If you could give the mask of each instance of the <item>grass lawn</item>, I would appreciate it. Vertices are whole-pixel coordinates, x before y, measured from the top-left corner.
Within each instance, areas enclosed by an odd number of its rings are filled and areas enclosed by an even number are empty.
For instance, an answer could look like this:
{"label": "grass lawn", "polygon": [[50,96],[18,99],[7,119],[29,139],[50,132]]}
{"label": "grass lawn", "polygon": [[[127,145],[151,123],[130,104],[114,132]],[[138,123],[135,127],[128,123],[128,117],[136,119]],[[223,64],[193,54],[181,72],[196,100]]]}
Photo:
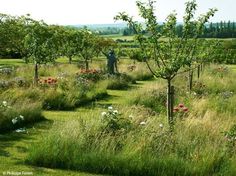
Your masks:
{"label": "grass lawn", "polygon": [[57,169],[50,169],[48,168],[31,166],[24,163],[26,157],[28,153],[28,148],[31,143],[36,141],[42,138],[48,131],[54,123],[61,123],[69,121],[78,119],[82,117],[91,117],[95,114],[99,114],[111,104],[116,105],[121,104],[125,101],[124,97],[133,89],[141,88],[152,83],[148,81],[147,84],[144,82],[140,82],[131,89],[127,90],[108,90],[109,97],[106,99],[95,102],[87,107],[79,108],[74,111],[44,111],[43,114],[47,120],[36,124],[32,126],[27,126],[27,133],[20,133],[12,132],[5,134],[0,134],[0,175],[5,172],[31,172],[35,175],[46,175],[50,176],[53,175],[57,176],[62,175],[69,175],[94,176],[97,174],[83,173],[84,172],[69,171]]}
{"label": "grass lawn", "polygon": [[23,65],[26,63],[21,59],[0,59],[0,66],[3,65],[13,65],[18,66]]}
{"label": "grass lawn", "polygon": [[[45,115],[48,120],[48,121],[41,122],[31,127],[27,127],[27,133],[19,133],[13,132],[5,134],[1,134],[0,137],[0,175],[3,175],[5,171],[6,172],[28,172],[38,176],[39,175],[44,175],[48,176],[55,175],[55,176],[60,175],[79,175],[84,176],[95,175],[93,174],[83,173],[81,172],[69,171],[57,169],[51,169],[40,167],[31,166],[24,163],[25,158],[28,153],[28,146],[34,141],[36,141],[42,137],[47,131],[51,126],[53,122],[54,116],[50,116],[50,115],[51,114],[46,112]],[[58,112],[56,116],[58,118],[63,118],[65,114]],[[76,115],[76,112],[72,112],[70,113]]]}
{"label": "grass lawn", "polygon": [[[146,119],[149,122],[156,122],[154,123],[159,129],[159,124],[163,122],[164,126],[168,127],[165,121],[165,117],[159,114],[150,115],[145,111],[139,110],[140,106],[128,104],[129,100],[138,95],[143,98],[147,94],[141,95],[146,91],[156,89],[165,91],[165,82],[158,79],[159,80],[139,81],[132,85],[126,90],[107,90],[108,96],[102,99],[83,106],[72,111],[43,111],[43,115],[47,120],[31,125],[26,126],[27,132],[25,133],[10,132],[5,134],[0,134],[0,175],[9,172],[28,172],[34,175],[68,175],[95,176],[96,174],[89,173],[73,170],[75,171],[69,170],[56,169],[34,166],[29,165],[25,162],[30,150],[32,143],[46,139],[53,127],[58,124],[63,126],[71,122],[99,118],[102,112],[106,111],[108,106],[112,105],[119,110],[126,110],[124,112],[126,116],[134,112],[139,119],[138,120]],[[199,149],[203,150],[201,147],[191,151],[188,147],[189,145],[190,138],[195,138],[196,145],[199,145],[196,136],[201,140],[205,146],[206,152],[204,157],[208,156],[208,152],[207,149],[214,151],[214,146],[211,150],[210,144],[221,145],[213,142],[221,140],[224,136],[218,131],[228,130],[231,124],[234,123],[233,117],[235,110],[233,109],[234,97],[225,100],[225,105],[223,109],[217,104],[213,104],[220,102],[218,99],[212,100],[210,99],[222,95],[220,94],[213,95],[213,93],[223,89],[231,91],[232,87],[229,80],[233,74],[225,76],[226,82],[219,83],[216,84],[213,79],[215,75],[212,74],[210,78],[206,76],[204,79],[208,80],[209,85],[206,90],[212,93],[212,97],[204,94],[205,98],[193,98],[193,102],[188,102],[186,96],[181,97],[180,101],[189,104],[191,113],[189,118],[181,122],[184,127],[180,126],[178,129],[178,135],[187,139],[178,141],[180,156],[188,154],[181,153],[186,146],[186,151],[196,153]],[[220,165],[221,160],[217,158],[218,156],[216,151],[215,156],[217,157],[212,159],[209,155],[209,162],[200,160],[198,163],[198,155],[189,155],[194,158],[189,159],[198,164],[195,169],[198,167],[200,171],[195,173],[201,173],[201,169],[209,169],[204,165],[200,166],[201,163],[211,164],[210,158],[213,166],[216,161]],[[22,60],[14,59],[13,60],[1,59],[0,61],[0,65],[22,65],[25,63]],[[126,59],[120,61],[120,68],[123,72],[131,61]],[[103,56],[91,64],[91,68],[98,68],[101,61],[106,62]],[[67,58],[60,58],[56,61],[64,66],[68,62]],[[78,67],[69,65],[66,69],[71,69],[74,73]],[[229,68],[236,72],[236,65],[228,65]],[[204,142],[205,139],[217,139],[214,141]],[[178,81],[184,83],[184,79],[178,79]],[[181,141],[186,142],[186,144],[181,145]],[[151,94],[151,96],[158,96],[158,94]],[[170,160],[163,160],[164,164]],[[199,135],[200,130],[204,135]],[[199,116],[202,120],[194,117]],[[149,135],[143,138],[148,139]],[[142,144],[145,145],[145,139]],[[230,170],[234,171],[232,166]],[[224,122],[221,117],[225,118]],[[50,74],[52,74],[52,70],[50,70]],[[145,106],[141,105],[141,109]],[[193,148],[195,144],[191,144]],[[128,154],[133,153],[129,151]],[[207,171],[204,173],[211,173]],[[58,145],[52,145],[56,147]],[[96,164],[96,158],[94,162]],[[152,121],[154,119],[157,121]],[[213,129],[209,131],[208,129]]]}

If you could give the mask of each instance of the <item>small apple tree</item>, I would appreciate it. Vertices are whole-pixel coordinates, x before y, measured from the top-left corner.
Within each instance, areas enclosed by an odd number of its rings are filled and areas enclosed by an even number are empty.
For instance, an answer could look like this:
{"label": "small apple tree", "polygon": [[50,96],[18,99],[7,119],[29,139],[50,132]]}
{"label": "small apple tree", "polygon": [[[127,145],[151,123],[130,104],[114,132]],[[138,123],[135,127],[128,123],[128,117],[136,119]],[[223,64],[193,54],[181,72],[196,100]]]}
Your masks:
{"label": "small apple tree", "polygon": [[82,36],[79,30],[73,29],[68,28],[64,29],[62,36],[63,34],[62,54],[63,55],[67,57],[68,57],[70,65],[72,62],[72,58],[75,56],[79,55],[80,47],[82,39]]}
{"label": "small apple tree", "polygon": [[210,9],[208,13],[199,17],[199,19],[193,22],[194,13],[196,9],[197,5],[195,1],[191,1],[186,3],[185,14],[183,18],[183,34],[181,38],[178,37],[175,32],[177,24],[176,13],[174,12],[167,17],[162,30],[157,30],[159,26],[157,21],[158,21],[154,13],[155,9],[153,0],[149,0],[145,3],[138,1],[136,2],[137,8],[138,6],[140,16],[145,20],[145,31],[147,32],[146,36],[143,32],[144,25],[133,20],[133,18],[128,15],[124,12],[117,15],[114,19],[117,20],[122,20],[128,23],[129,27],[130,27],[135,31],[136,37],[135,37],[139,44],[141,50],[145,57],[145,61],[148,67],[151,72],[155,77],[159,77],[167,81],[167,116],[170,127],[172,127],[174,123],[173,114],[173,96],[174,92],[173,90],[172,81],[178,73],[180,69],[188,65],[192,58],[195,52],[196,47],[189,44],[193,42],[192,35],[205,24],[210,17],[214,15],[216,9]]}
{"label": "small apple tree", "polygon": [[96,46],[97,36],[90,31],[86,29],[84,29],[80,31],[81,36],[81,40],[79,44],[79,47],[78,52],[80,56],[84,59],[85,63],[85,69],[88,70],[89,68],[89,60],[91,60],[95,55],[96,57]]}
{"label": "small apple tree", "polygon": [[37,85],[39,77],[38,72],[38,68],[40,64],[45,64],[49,62],[53,62],[58,56],[59,52],[59,46],[58,41],[59,41],[56,36],[57,33],[55,28],[53,27],[48,26],[47,24],[42,21],[39,21],[31,20],[28,22],[27,31],[28,33],[25,38],[24,41],[25,48],[27,49],[27,57],[34,62],[34,84]]}

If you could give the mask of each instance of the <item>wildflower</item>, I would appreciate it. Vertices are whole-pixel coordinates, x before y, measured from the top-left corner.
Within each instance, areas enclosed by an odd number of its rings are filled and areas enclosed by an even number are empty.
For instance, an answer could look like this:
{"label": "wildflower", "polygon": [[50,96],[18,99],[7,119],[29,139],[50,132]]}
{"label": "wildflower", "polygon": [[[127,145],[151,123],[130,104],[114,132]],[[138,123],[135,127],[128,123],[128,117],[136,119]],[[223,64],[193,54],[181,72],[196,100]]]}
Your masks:
{"label": "wildflower", "polygon": [[22,120],[24,120],[24,116],[20,115],[19,118]]}
{"label": "wildflower", "polygon": [[23,133],[27,132],[25,128],[20,128],[14,131],[18,132],[16,133]]}
{"label": "wildflower", "polygon": [[184,112],[188,112],[188,108],[186,107],[184,107],[183,110]]}
{"label": "wildflower", "polygon": [[142,125],[146,125],[146,122],[143,121],[139,124]]}
{"label": "wildflower", "polygon": [[108,114],[105,112],[103,112],[101,113],[102,117],[104,117]]}
{"label": "wildflower", "polygon": [[133,116],[134,115],[129,115],[129,119],[130,117],[132,120]]}
{"label": "wildflower", "polygon": [[178,112],[179,110],[179,108],[178,107],[174,107],[173,112]]}
{"label": "wildflower", "polygon": [[109,111],[112,111],[113,109],[112,105],[111,107],[110,105],[108,108]]}
{"label": "wildflower", "polygon": [[7,105],[7,101],[3,101],[2,104],[5,108]]}
{"label": "wildflower", "polygon": [[118,114],[118,112],[119,111],[115,110],[114,109],[113,114]]}
{"label": "wildflower", "polygon": [[179,107],[182,108],[184,107],[184,104],[180,103],[182,104],[179,104]]}
{"label": "wildflower", "polygon": [[12,123],[15,124],[19,121],[17,121],[17,116],[16,118],[12,119]]}
{"label": "wildflower", "polygon": [[162,128],[165,126],[162,124],[160,124],[159,127]]}

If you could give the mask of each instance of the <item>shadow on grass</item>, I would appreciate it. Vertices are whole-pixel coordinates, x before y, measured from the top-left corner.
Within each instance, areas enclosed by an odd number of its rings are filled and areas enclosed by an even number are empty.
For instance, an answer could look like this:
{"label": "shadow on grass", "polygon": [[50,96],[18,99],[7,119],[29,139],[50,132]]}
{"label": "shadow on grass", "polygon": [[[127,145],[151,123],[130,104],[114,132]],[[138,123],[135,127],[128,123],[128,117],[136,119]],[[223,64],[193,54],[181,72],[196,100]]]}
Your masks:
{"label": "shadow on grass", "polygon": [[[7,132],[6,130],[5,132],[0,134],[0,156],[10,157],[10,153],[6,151],[6,147],[7,148],[14,146],[17,142],[25,140],[30,141],[32,141],[34,138],[35,140],[34,135],[38,134],[39,131],[46,130],[50,129],[53,123],[53,120],[44,119],[44,120],[39,121],[38,123],[32,124],[25,124],[26,132],[19,133],[15,131]],[[16,146],[17,150],[20,152],[27,152],[27,148],[19,146]]]}

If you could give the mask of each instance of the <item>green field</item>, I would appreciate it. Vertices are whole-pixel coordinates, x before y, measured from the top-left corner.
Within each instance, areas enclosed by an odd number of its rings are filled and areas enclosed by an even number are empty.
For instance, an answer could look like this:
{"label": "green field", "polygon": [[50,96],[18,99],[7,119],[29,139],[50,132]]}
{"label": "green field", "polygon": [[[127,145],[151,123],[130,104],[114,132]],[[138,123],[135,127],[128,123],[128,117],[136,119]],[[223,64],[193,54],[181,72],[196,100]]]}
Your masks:
{"label": "green field", "polygon": [[[190,112],[186,115],[180,116],[176,125],[175,145],[171,144],[165,137],[158,139],[161,144],[155,148],[152,155],[144,154],[151,151],[146,146],[156,145],[153,134],[149,135],[150,129],[162,134],[161,130],[168,131],[168,126],[163,109],[163,105],[160,104],[159,93],[165,91],[165,84],[162,80],[154,79],[143,81],[136,81],[136,84],[130,84],[129,88],[124,90],[107,90],[107,96],[80,106],[72,110],[43,110],[43,116],[46,118],[43,121],[26,125],[26,132],[18,133],[15,131],[4,133],[0,135],[0,173],[13,172],[28,172],[34,175],[84,175],[111,174],[118,171],[121,175],[126,174],[121,169],[119,170],[111,165],[109,157],[113,158],[112,146],[116,144],[112,137],[114,137],[126,147],[115,155],[116,159],[114,161],[118,167],[137,174],[136,171],[147,166],[142,166],[142,160],[136,160],[138,156],[144,159],[149,158],[146,162],[150,163],[155,162],[159,163],[158,169],[154,165],[150,165],[155,173],[155,168],[163,175],[181,174],[206,175],[212,174],[221,175],[232,175],[236,172],[234,167],[235,159],[235,148],[230,147],[231,143],[226,142],[222,131],[227,131],[236,123],[235,118],[236,114],[234,106],[236,101],[234,93],[236,85],[232,82],[236,73],[236,65],[227,65],[229,71],[218,75],[211,73],[220,66],[211,65],[204,72],[202,77],[199,82],[206,84],[206,88],[194,87],[195,95],[190,95],[185,93],[185,91],[178,91],[176,103],[182,102],[188,107]],[[104,136],[104,139],[100,139],[91,145],[97,145],[97,151],[102,152],[97,154],[91,153],[93,160],[87,158],[93,150],[86,150],[87,155],[81,155],[83,161],[86,165],[76,168],[75,163],[81,162],[70,154],[66,152],[77,145],[72,136],[81,133],[81,138],[78,138],[78,143],[88,135],[95,135],[88,128],[86,134],[79,131],[80,123],[85,123],[91,126],[91,130],[100,124],[101,113],[107,111],[107,107],[111,105],[120,112],[122,117],[134,116],[132,122],[136,127],[126,134],[134,143],[125,140],[119,132],[116,136]],[[67,59],[61,58],[53,69],[49,67],[41,68],[40,74],[45,76],[56,75],[62,69],[72,75],[79,69],[74,65],[67,64]],[[27,66],[19,60],[5,60],[0,60],[0,65],[10,65],[29,70],[32,65]],[[120,72],[127,72],[127,65],[131,64],[131,61],[123,60],[119,64]],[[174,80],[174,84],[178,83],[178,90],[183,89],[184,81],[181,74]],[[226,93],[231,90],[233,94],[222,103],[221,93]],[[98,68],[101,61],[106,61],[102,58],[92,63],[92,68]],[[60,150],[61,159],[54,156],[50,149]],[[71,162],[66,164],[69,169],[61,167],[60,162],[68,161],[67,157],[71,157]],[[163,152],[161,155],[162,161],[155,160],[156,152]],[[142,63],[137,63],[139,70],[145,67]],[[139,127],[142,121],[148,124],[146,127]],[[140,74],[138,71],[128,73],[134,76]],[[132,140],[130,135],[135,136],[137,144]],[[106,140],[112,140],[110,145],[106,146]],[[137,162],[137,165],[130,164],[129,160]],[[100,155],[105,156],[103,155],[111,154],[102,159]],[[45,161],[49,161],[56,164],[51,165]],[[140,173],[147,172],[151,175],[148,171],[139,171]],[[27,90],[24,96],[31,92]],[[105,147],[106,154],[101,147]],[[108,167],[107,171],[101,169]],[[74,149],[74,154],[79,156]],[[95,166],[93,171],[91,164]],[[160,128],[161,123],[164,127]],[[63,136],[59,137],[61,132]],[[172,170],[168,167],[175,168]],[[163,145],[167,147],[162,148]]]}

